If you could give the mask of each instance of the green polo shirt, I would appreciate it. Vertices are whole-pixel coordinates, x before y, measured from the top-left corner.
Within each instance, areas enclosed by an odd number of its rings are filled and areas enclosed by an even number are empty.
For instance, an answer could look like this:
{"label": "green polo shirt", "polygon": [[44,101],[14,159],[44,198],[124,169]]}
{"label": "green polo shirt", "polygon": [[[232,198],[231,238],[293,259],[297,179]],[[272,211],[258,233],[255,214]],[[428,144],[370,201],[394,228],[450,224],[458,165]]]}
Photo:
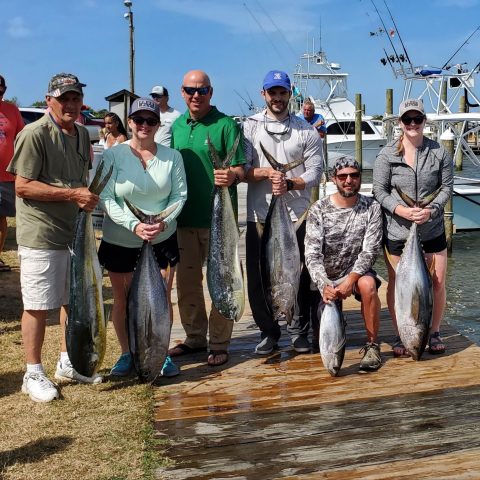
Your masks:
{"label": "green polo shirt", "polygon": [[[203,228],[210,228],[212,211],[211,200],[214,185],[213,166],[208,149],[207,136],[209,136],[212,143],[223,160],[232,147],[240,129],[234,120],[213,107],[209,113],[199,121],[193,121],[188,111],[179,117],[172,126],[172,136],[171,147],[181,152],[185,168],[187,181],[188,197],[184,207],[177,220],[178,227]],[[231,164],[233,166],[246,164],[243,148],[243,143],[241,140]],[[229,188],[234,208],[237,215],[237,190],[235,185]]]}

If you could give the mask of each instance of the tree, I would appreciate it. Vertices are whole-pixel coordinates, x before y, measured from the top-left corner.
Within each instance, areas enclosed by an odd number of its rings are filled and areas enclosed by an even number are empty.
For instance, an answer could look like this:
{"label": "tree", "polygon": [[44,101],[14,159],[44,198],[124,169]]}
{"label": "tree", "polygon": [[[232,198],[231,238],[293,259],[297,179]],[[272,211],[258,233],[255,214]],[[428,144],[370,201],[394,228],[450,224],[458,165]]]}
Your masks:
{"label": "tree", "polygon": [[21,106],[19,102],[18,97],[15,96],[10,99],[9,99],[4,100],[9,103],[11,103],[19,107]]}
{"label": "tree", "polygon": [[40,101],[33,102],[31,106],[37,108],[42,108],[47,106],[46,101],[44,100]]}

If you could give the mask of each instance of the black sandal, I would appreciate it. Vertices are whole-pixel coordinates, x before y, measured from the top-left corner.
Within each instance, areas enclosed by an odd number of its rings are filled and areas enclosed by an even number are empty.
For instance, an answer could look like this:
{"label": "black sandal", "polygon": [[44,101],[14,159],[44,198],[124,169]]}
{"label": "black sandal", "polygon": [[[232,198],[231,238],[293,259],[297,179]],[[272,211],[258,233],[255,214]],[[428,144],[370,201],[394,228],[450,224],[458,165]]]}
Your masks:
{"label": "black sandal", "polygon": [[[201,352],[205,352],[207,351],[207,347],[191,347],[183,343],[179,343],[173,347],[168,350],[168,355],[171,357],[177,357],[179,356],[192,354]],[[179,351],[178,353],[174,353],[177,348]]]}
{"label": "black sandal", "polygon": [[443,341],[440,336],[439,332],[438,331],[431,334],[429,340],[429,353],[434,355],[439,354],[443,354],[445,351],[445,345]]}
{"label": "black sandal", "polygon": [[[392,347],[393,353],[394,358],[406,358],[410,356],[410,355],[404,345],[399,336],[398,336],[396,337],[395,338],[394,343]],[[401,350],[401,353],[396,353],[395,349],[397,351]]]}

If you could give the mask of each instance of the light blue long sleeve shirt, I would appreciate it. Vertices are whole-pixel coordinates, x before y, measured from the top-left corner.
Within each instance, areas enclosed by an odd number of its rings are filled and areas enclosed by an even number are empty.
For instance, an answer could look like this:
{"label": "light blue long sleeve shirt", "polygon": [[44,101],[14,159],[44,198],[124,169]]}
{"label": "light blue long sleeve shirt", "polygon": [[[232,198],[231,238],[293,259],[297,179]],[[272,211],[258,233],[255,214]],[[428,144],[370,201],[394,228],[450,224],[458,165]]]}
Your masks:
{"label": "light blue long sleeve shirt", "polygon": [[176,230],[176,219],[182,209],[187,197],[187,186],[183,161],[180,153],[157,143],[157,154],[148,162],[145,170],[140,160],[132,153],[128,143],[124,143],[104,151],[104,173],[113,165],[113,171],[110,179],[100,196],[100,205],[106,214],[103,226],[103,238],[106,242],[124,247],[133,248],[142,247],[143,240],[133,232],[139,221],[131,212],[124,202],[124,198],[147,215],[156,215],[175,203],[180,202],[178,207],[164,220],[166,227],[151,243],[158,244],[170,237]]}

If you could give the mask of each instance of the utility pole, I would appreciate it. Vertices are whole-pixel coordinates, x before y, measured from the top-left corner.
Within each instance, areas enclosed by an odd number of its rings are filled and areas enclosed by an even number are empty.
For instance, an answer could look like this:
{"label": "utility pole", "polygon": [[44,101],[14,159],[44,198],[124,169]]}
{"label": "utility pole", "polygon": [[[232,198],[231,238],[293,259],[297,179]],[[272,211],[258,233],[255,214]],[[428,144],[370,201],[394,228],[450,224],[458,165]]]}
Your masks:
{"label": "utility pole", "polygon": [[124,18],[129,20],[129,54],[130,76],[130,89],[131,93],[135,93],[134,86],[134,64],[135,60],[134,59],[135,55],[134,44],[134,34],[133,13],[131,9],[132,5],[132,1],[128,0],[124,0],[124,5],[128,8],[128,12],[124,13]]}

